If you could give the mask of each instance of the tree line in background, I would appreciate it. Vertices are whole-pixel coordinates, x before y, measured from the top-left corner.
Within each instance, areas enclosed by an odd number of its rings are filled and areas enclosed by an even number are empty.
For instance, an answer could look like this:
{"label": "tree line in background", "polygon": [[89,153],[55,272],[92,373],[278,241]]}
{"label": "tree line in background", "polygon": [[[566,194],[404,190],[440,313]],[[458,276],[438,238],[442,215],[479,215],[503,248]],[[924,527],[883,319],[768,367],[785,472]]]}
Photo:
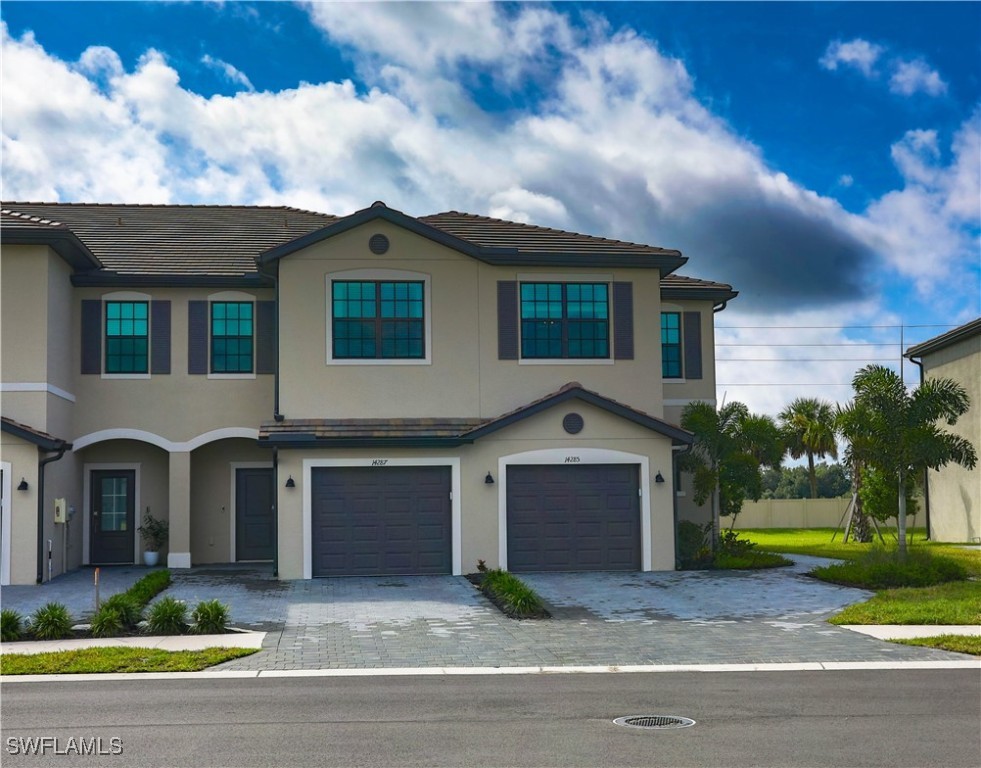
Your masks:
{"label": "tree line in background", "polygon": [[[738,516],[745,499],[757,500],[782,488],[798,487],[805,478],[809,497],[846,495],[850,489],[855,501],[853,520],[858,541],[871,540],[870,515],[880,519],[897,516],[900,552],[906,552],[906,515],[915,510],[910,500],[928,468],[938,469],[952,462],[972,469],[978,460],[972,443],[943,429],[940,424],[953,425],[970,407],[966,390],[951,379],[932,379],[909,391],[898,374],[885,366],[871,365],[858,371],[852,381],[854,396],[848,404],[836,406],[814,398],[797,398],[777,418],[751,413],[745,405],[736,401],[717,408],[703,402],[690,403],[683,412],[682,426],[696,435],[692,448],[678,459],[682,469],[693,474],[694,498],[697,504],[711,503],[714,543],[719,541],[720,517]],[[845,467],[816,463],[815,459],[837,458],[839,436],[845,444]],[[780,464],[787,453],[794,459],[807,458],[807,466],[781,470]]]}

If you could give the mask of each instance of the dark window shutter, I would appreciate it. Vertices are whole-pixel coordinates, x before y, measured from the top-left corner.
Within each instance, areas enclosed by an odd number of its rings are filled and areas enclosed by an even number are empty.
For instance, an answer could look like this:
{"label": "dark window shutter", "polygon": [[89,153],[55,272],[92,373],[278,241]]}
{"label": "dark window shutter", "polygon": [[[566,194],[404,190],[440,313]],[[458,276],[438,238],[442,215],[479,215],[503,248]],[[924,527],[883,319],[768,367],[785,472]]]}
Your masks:
{"label": "dark window shutter", "polygon": [[274,301],[256,301],[256,374],[274,374],[276,362],[276,306]]}
{"label": "dark window shutter", "polygon": [[500,360],[518,360],[518,294],[516,281],[498,281],[497,307],[498,311],[498,355]]}
{"label": "dark window shutter", "polygon": [[171,374],[171,301],[151,301],[150,311],[151,319],[150,327],[151,339],[151,374]]}
{"label": "dark window shutter", "polygon": [[614,341],[614,359],[627,360],[634,360],[633,298],[631,282],[614,282],[613,287]]}
{"label": "dark window shutter", "polygon": [[701,312],[683,312],[684,357],[684,378],[689,379],[699,379],[703,378],[702,369]]}
{"label": "dark window shutter", "polygon": [[102,368],[102,300],[82,300],[81,305],[81,374],[101,374]]}
{"label": "dark window shutter", "polygon": [[208,373],[208,301],[193,300],[188,302],[188,373],[200,375]]}

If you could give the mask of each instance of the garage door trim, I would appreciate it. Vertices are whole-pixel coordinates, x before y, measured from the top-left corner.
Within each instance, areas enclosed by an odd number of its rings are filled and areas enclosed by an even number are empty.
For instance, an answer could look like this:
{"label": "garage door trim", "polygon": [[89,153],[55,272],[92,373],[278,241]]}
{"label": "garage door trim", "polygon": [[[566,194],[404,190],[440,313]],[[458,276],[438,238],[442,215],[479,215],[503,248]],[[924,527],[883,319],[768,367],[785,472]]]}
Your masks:
{"label": "garage door trim", "polygon": [[312,579],[313,564],[312,521],[312,472],[313,468],[332,467],[392,467],[437,466],[449,467],[451,472],[451,516],[452,574],[462,576],[461,503],[460,480],[460,459],[451,457],[392,458],[382,456],[362,459],[303,459],[303,466],[302,530],[303,546],[303,579]]}
{"label": "garage door trim", "polygon": [[513,465],[571,465],[606,464],[629,464],[638,465],[640,470],[641,569],[649,572],[652,568],[651,533],[651,508],[650,495],[647,491],[650,487],[650,461],[648,456],[606,449],[570,447],[566,448],[537,450],[500,457],[498,461],[499,493],[499,561],[503,569],[507,569],[507,467]]}

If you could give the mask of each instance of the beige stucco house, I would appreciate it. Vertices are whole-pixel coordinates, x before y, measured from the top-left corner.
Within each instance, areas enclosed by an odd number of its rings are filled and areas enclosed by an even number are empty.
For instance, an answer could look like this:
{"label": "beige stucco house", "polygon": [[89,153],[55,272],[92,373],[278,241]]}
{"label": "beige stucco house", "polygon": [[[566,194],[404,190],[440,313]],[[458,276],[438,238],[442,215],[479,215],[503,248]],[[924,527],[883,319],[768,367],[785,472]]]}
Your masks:
{"label": "beige stucco house", "polygon": [[[919,365],[923,379],[940,378],[952,379],[964,387],[970,399],[970,409],[955,424],[944,428],[970,441],[978,451],[981,447],[981,317],[908,349],[905,355]],[[926,491],[930,538],[939,541],[964,542],[981,542],[981,472],[977,467],[970,470],[956,464],[949,464],[938,471],[928,470]]]}
{"label": "beige stucco house", "polygon": [[2,419],[2,583],[35,583],[81,565],[142,562],[139,522],[148,513],[170,521],[166,563],[173,568],[210,563],[269,561],[282,578],[364,574],[466,573],[480,561],[514,570],[673,569],[676,518],[699,516],[673,467],[692,437],[677,426],[684,403],[715,398],[714,314],[736,295],[730,286],[675,274],[688,260],[676,251],[453,212],[415,218],[378,203],[345,218],[282,207],[47,204],[10,202],[0,213]]}

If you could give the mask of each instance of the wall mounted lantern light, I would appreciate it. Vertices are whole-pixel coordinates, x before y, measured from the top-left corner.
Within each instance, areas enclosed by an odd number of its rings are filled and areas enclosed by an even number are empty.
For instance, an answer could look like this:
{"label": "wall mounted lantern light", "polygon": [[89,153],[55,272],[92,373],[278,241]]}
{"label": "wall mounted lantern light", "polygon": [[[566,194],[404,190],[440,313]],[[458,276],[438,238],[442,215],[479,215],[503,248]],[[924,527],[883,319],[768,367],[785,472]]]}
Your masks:
{"label": "wall mounted lantern light", "polygon": [[495,481],[490,471],[489,470],[484,480],[485,484],[486,484],[490,485],[495,483]]}
{"label": "wall mounted lantern light", "polygon": [[665,481],[664,477],[660,471],[658,471],[655,476],[655,482],[659,484],[664,483]]}
{"label": "wall mounted lantern light", "polygon": [[295,488],[295,482],[291,475],[290,475],[287,480],[285,484],[286,489],[287,488]]}
{"label": "wall mounted lantern light", "polygon": [[29,488],[29,484],[23,476],[17,488],[18,491],[27,491]]}

